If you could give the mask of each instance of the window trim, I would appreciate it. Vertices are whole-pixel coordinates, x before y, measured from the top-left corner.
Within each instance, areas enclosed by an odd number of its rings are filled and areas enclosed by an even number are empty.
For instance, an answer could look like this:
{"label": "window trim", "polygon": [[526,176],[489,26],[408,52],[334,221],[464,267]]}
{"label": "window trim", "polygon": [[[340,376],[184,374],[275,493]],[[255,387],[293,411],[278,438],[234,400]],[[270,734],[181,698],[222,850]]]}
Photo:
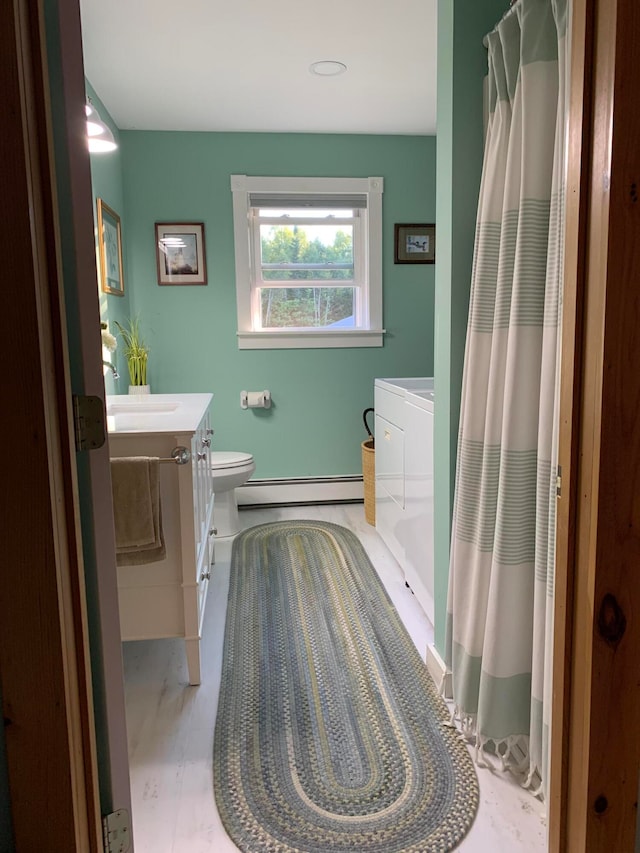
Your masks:
{"label": "window trim", "polygon": [[[231,186],[233,202],[238,338],[239,349],[377,347],[383,346],[382,307],[382,203],[383,177],[353,178],[302,178],[231,175]],[[249,225],[250,197],[251,193],[294,194],[366,194],[368,223],[365,239],[365,261],[367,268],[368,319],[367,327],[358,329],[266,330],[254,330],[252,321],[251,256],[251,229]]]}

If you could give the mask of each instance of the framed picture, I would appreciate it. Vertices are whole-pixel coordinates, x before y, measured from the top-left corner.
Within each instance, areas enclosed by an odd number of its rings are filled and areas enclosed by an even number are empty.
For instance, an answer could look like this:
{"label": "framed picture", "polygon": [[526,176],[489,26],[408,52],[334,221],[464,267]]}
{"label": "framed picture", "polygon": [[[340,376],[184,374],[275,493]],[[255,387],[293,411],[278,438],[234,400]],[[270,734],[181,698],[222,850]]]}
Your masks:
{"label": "framed picture", "polygon": [[124,296],[124,283],[122,257],[121,228],[120,218],[117,213],[104,203],[102,199],[97,198],[97,214],[100,276],[102,292]]}
{"label": "framed picture", "polygon": [[394,264],[433,264],[435,260],[435,224],[395,224],[394,259]]}
{"label": "framed picture", "polygon": [[155,227],[157,271],[158,285],[207,285],[207,279],[204,234],[204,223],[166,223],[156,222]]}

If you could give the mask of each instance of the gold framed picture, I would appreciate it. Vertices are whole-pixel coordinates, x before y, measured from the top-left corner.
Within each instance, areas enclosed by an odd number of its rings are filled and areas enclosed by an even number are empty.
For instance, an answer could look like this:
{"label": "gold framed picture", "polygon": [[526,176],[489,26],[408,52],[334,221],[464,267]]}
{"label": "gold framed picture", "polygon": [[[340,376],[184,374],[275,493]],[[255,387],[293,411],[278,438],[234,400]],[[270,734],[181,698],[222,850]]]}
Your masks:
{"label": "gold framed picture", "polygon": [[121,224],[119,215],[106,204],[102,199],[97,198],[97,214],[100,274],[101,287],[103,292],[123,296],[124,292],[121,233]]}

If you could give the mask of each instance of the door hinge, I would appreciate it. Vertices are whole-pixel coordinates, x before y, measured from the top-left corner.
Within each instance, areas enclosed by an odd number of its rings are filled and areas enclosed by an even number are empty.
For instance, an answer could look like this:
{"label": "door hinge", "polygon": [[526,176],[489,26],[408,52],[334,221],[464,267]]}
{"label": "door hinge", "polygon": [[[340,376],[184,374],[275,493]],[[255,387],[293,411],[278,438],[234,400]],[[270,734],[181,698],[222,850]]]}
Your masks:
{"label": "door hinge", "polygon": [[557,467],[556,486],[556,495],[559,499],[561,497],[562,485],[562,467],[558,465]]}
{"label": "door hinge", "polygon": [[131,848],[131,832],[129,814],[126,809],[121,809],[102,817],[104,849],[106,853],[127,853]]}
{"label": "door hinge", "polygon": [[106,438],[105,432],[104,405],[101,397],[93,396],[73,395],[73,408],[76,451],[96,449],[104,445]]}

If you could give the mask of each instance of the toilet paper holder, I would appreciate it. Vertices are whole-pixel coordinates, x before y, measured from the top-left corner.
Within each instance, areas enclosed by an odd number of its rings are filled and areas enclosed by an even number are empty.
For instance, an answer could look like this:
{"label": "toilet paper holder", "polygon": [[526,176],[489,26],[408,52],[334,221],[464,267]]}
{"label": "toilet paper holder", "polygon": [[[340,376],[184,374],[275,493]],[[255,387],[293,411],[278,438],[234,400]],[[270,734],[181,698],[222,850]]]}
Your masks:
{"label": "toilet paper holder", "polygon": [[250,408],[271,408],[271,392],[267,390],[251,392],[242,389],[240,397],[241,408],[245,409]]}

